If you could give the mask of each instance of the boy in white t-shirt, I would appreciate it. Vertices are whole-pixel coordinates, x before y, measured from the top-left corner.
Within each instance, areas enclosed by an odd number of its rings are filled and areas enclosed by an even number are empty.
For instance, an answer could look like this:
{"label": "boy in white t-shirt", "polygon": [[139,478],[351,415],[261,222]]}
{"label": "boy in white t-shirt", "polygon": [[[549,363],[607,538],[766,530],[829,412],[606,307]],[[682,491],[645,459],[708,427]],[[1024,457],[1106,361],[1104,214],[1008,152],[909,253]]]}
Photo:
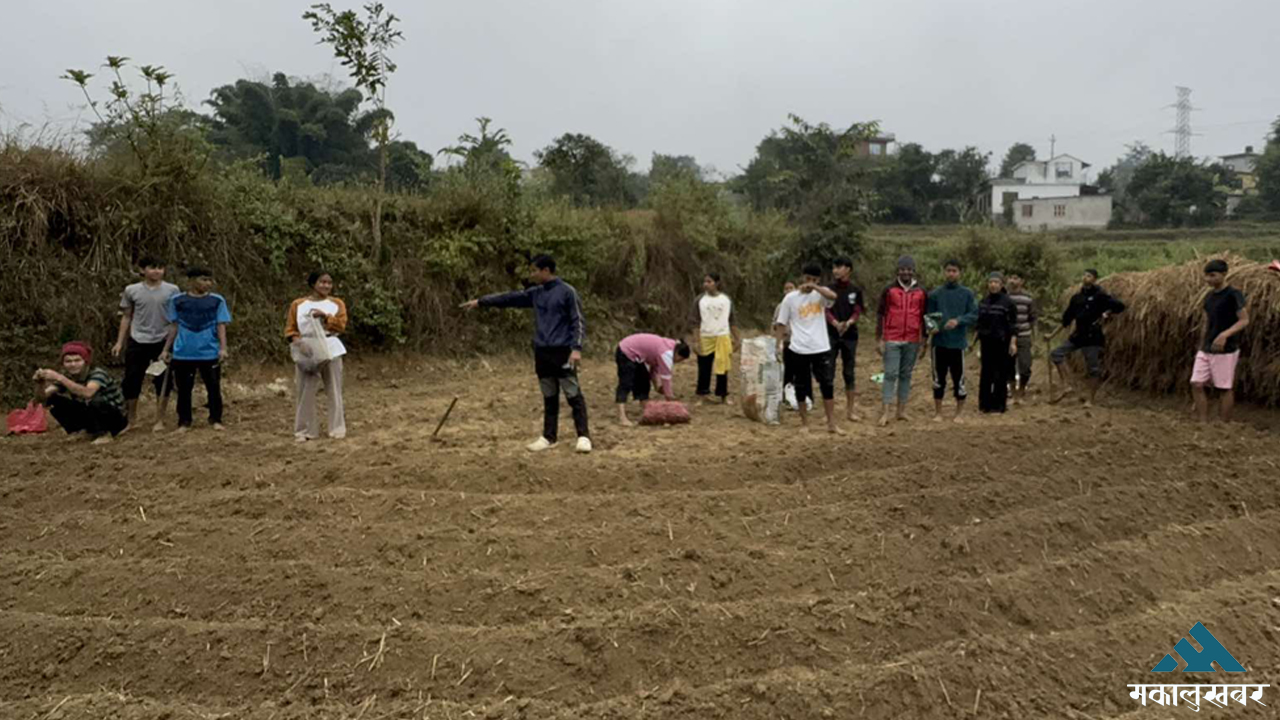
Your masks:
{"label": "boy in white t-shirt", "polygon": [[822,394],[829,433],[845,435],[835,421],[833,380],[830,370],[830,342],[827,329],[826,310],[834,304],[837,295],[828,288],[820,286],[822,267],[811,263],[803,269],[803,281],[799,288],[785,297],[775,320],[775,335],[781,355],[787,328],[790,330],[790,358],[794,366],[793,373],[799,413],[804,430],[808,431],[806,400],[813,397],[812,381],[816,378]]}

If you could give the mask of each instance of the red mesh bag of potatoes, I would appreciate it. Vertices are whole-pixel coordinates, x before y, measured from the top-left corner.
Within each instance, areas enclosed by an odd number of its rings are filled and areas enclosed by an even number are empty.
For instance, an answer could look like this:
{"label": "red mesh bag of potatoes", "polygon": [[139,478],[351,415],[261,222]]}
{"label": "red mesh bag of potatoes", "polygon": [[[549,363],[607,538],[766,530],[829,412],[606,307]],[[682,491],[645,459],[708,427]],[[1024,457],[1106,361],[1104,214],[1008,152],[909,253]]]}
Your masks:
{"label": "red mesh bag of potatoes", "polygon": [[640,423],[644,425],[657,425],[684,424],[690,422],[690,414],[686,406],[682,403],[674,401],[657,401],[646,404]]}

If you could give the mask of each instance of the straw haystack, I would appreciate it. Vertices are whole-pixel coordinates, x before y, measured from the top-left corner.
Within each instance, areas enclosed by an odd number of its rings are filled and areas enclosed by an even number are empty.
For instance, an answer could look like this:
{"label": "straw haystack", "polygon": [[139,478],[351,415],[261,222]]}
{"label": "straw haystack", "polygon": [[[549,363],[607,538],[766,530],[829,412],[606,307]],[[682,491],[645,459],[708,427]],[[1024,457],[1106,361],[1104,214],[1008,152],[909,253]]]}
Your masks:
{"label": "straw haystack", "polygon": [[[1280,273],[1260,264],[1229,253],[1209,256],[1181,265],[1144,272],[1119,273],[1100,280],[1101,286],[1128,306],[1125,312],[1111,319],[1105,327],[1107,342],[1105,373],[1111,383],[1159,393],[1186,392],[1204,320],[1203,304],[1209,288],[1203,282],[1203,267],[1209,259],[1220,258],[1229,263],[1228,283],[1245,293],[1251,323],[1241,335],[1241,357],[1236,376],[1237,397],[1272,406],[1280,404]],[[1078,287],[1069,291],[1063,302],[1077,291]]]}

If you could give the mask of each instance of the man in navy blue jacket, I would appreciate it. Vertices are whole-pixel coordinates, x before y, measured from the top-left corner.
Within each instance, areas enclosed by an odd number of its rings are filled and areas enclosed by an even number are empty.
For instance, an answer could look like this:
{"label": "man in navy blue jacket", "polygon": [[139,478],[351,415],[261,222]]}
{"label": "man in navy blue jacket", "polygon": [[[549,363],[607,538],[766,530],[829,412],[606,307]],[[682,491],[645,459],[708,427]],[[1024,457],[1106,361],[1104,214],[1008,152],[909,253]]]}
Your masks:
{"label": "man in navy blue jacket", "polygon": [[555,260],[548,255],[538,255],[530,261],[530,278],[532,286],[525,290],[486,296],[463,304],[463,308],[470,310],[478,307],[497,308],[530,308],[534,310],[536,327],[534,341],[535,368],[544,400],[544,429],[542,437],[527,446],[530,451],[539,452],[555,447],[557,441],[560,406],[559,395],[562,390],[572,411],[578,437],[576,452],[591,453],[586,405],[577,376],[585,334],[585,323],[580,297],[575,289],[557,277]]}

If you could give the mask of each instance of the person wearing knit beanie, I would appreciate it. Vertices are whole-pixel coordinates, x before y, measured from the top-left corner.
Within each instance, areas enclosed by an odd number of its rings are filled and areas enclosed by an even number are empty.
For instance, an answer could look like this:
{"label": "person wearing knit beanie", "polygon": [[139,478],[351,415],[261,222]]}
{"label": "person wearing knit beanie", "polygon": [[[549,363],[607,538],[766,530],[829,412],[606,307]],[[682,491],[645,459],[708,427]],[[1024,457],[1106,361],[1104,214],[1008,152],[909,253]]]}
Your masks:
{"label": "person wearing knit beanie", "polygon": [[70,341],[63,345],[61,351],[61,357],[65,360],[66,356],[71,355],[78,355],[82,358],[85,365],[88,365],[92,359],[92,350],[88,343],[81,341]]}
{"label": "person wearing knit beanie", "polygon": [[118,384],[105,369],[91,366],[92,350],[88,343],[81,341],[71,341],[61,347],[62,372],[45,368],[37,370],[32,379],[37,383],[37,399],[48,406],[54,418],[69,435],[83,431],[93,439],[94,445],[108,442],[127,427],[123,395]]}

